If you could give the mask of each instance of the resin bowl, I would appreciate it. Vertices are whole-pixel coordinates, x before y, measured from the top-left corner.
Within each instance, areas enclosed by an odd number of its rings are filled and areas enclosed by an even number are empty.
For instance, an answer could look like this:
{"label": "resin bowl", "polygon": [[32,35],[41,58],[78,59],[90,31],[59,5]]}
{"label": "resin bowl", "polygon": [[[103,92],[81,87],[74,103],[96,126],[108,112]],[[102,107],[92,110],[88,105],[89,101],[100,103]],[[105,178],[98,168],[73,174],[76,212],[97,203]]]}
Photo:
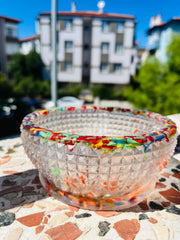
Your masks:
{"label": "resin bowl", "polygon": [[31,160],[38,168],[41,182],[46,191],[55,197],[68,204],[87,209],[98,210],[116,210],[131,207],[146,198],[149,193],[153,191],[159,172],[165,167],[173,153],[176,143],[176,126],[174,122],[162,115],[145,111],[116,108],[98,108],[94,106],[90,107],[83,106],[79,108],[72,107],[66,108],[58,108],[51,110],[43,110],[29,114],[23,120],[21,127],[21,135],[26,153]]}

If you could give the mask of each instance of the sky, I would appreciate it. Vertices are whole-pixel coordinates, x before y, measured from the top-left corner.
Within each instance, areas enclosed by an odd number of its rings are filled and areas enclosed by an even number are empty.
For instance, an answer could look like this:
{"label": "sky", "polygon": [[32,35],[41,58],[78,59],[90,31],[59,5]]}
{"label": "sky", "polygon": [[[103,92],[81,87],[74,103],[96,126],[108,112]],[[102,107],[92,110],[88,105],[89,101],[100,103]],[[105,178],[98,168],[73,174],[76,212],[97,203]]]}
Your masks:
{"label": "sky", "polygon": [[[146,47],[147,41],[147,35],[146,33],[149,27],[149,23],[151,16],[155,16],[158,14],[162,14],[162,21],[167,21],[174,17],[180,16],[180,0],[150,0],[152,1],[144,0],[104,0],[105,2],[104,13],[112,13],[127,14],[134,15],[137,21],[135,39],[139,43],[139,47]],[[36,19],[40,12],[51,11],[51,0],[0,0],[0,15],[3,15],[19,19],[22,21],[19,25],[19,30],[18,34],[20,39],[31,36],[35,34],[35,23]],[[75,0],[76,6],[76,11],[99,11],[97,6],[98,0]],[[71,2],[74,0],[57,0],[58,4],[58,11],[71,11]]]}

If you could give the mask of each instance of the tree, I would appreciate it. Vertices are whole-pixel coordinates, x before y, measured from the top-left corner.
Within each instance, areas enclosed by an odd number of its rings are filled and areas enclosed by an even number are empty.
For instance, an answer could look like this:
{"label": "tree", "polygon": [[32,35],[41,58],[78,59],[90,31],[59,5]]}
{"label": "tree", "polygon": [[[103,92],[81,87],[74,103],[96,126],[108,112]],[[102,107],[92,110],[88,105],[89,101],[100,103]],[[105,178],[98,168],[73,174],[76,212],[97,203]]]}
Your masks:
{"label": "tree", "polygon": [[39,96],[47,98],[48,97],[49,99],[50,93],[50,82],[48,81],[36,80],[35,82],[32,76],[26,76],[28,77],[24,77],[16,84],[14,84],[14,92],[16,96],[28,96],[32,98]]}
{"label": "tree", "polygon": [[180,37],[176,35],[175,34],[172,38],[172,42],[167,48],[167,53],[169,68],[171,72],[175,72],[179,74],[180,74]]}
{"label": "tree", "polygon": [[26,64],[26,55],[25,55],[21,53],[18,53],[14,54],[11,60],[8,65],[8,71],[10,78],[12,78],[16,80],[17,81],[21,76],[25,76],[27,75]]}
{"label": "tree", "polygon": [[34,50],[32,50],[26,55],[19,53],[15,54],[12,59],[9,66],[9,71],[11,75],[15,80],[19,80],[19,78],[23,77],[32,76],[34,80],[41,79],[42,77],[42,63],[40,55]]}
{"label": "tree", "polygon": [[32,50],[29,54],[25,55],[21,53],[18,53],[14,55],[10,64],[9,67],[10,76],[13,78],[13,86],[14,92],[16,96],[27,96],[32,97],[34,98],[38,96],[45,97],[49,97],[50,95],[50,83],[47,81],[42,80],[42,63],[40,55],[34,50]]}
{"label": "tree", "polygon": [[0,99],[4,99],[10,97],[12,94],[12,86],[11,84],[1,72],[0,73]]}
{"label": "tree", "polygon": [[42,63],[40,55],[34,50],[32,50],[28,55],[27,53],[26,60],[26,67],[27,75],[30,76],[30,75],[35,79],[41,79],[42,77]]}
{"label": "tree", "polygon": [[179,98],[180,94],[180,67],[179,69],[180,63],[180,37],[173,39],[172,43],[168,46],[167,51],[168,60],[166,64],[160,62],[154,58],[150,58],[141,68],[137,76],[135,76],[134,81],[138,84],[136,88],[129,86],[123,91],[123,96],[128,100],[133,103],[135,107],[161,113],[166,115],[168,114],[172,114],[180,112],[180,102]]}

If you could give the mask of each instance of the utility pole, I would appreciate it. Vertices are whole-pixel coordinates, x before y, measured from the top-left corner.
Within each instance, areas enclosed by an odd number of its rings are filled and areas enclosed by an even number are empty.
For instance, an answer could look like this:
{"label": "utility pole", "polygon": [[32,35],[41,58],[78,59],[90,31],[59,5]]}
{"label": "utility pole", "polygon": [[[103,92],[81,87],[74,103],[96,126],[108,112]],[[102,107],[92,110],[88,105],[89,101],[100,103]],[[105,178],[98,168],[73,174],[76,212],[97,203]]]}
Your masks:
{"label": "utility pole", "polygon": [[51,0],[52,7],[51,12],[51,36],[52,36],[51,40],[51,44],[52,48],[51,47],[52,53],[51,72],[51,100],[53,101],[54,105],[54,107],[57,107],[57,1],[59,0]]}

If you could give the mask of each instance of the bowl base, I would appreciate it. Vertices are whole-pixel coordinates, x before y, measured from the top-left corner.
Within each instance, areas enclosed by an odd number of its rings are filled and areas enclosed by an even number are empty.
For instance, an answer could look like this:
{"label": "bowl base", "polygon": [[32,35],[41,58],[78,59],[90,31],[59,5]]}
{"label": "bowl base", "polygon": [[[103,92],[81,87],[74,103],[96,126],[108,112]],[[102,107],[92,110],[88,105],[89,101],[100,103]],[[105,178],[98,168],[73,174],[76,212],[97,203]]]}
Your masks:
{"label": "bowl base", "polygon": [[123,196],[103,196],[97,198],[84,195],[79,195],[68,192],[63,191],[55,186],[56,185],[51,184],[49,180],[46,178],[40,173],[39,175],[41,183],[46,191],[55,198],[65,203],[66,204],[74,206],[79,208],[91,210],[121,210],[127,208],[129,208],[135,205],[136,205],[145,199],[153,190],[155,185],[155,181],[154,180],[149,183],[141,188],[136,189],[135,191],[130,193]]}

